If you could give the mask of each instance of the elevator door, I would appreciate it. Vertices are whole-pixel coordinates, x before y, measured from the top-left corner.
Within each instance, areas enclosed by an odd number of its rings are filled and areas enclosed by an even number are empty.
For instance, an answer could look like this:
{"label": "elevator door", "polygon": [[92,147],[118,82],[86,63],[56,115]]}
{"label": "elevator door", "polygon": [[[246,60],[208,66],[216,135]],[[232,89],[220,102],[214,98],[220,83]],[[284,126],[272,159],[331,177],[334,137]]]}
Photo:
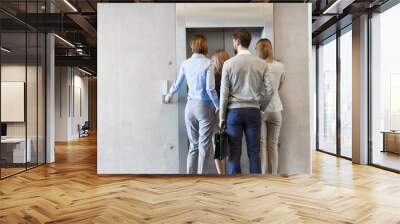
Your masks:
{"label": "elevator door", "polygon": [[[191,57],[190,40],[194,35],[202,34],[207,37],[208,41],[208,57],[211,58],[212,54],[218,49],[224,49],[229,52],[231,58],[234,54],[233,47],[233,33],[239,28],[188,28],[186,33],[187,47],[187,58]],[[249,49],[255,55],[255,48],[256,42],[260,39],[262,32],[262,28],[253,27],[251,28],[245,28],[250,31],[252,36],[252,40]]]}
{"label": "elevator door", "polygon": [[[208,53],[207,57],[210,58],[216,50],[220,49],[224,49],[229,53],[230,57],[234,56],[233,45],[233,33],[239,28],[189,28],[186,33],[187,47],[187,58],[189,58],[192,54],[190,47],[190,39],[195,35],[202,34],[207,38],[208,42]],[[251,32],[252,38],[251,44],[249,50],[255,55],[255,48],[256,42],[260,39],[262,32],[262,28],[246,28]],[[242,155],[241,159],[242,169],[242,173],[249,173],[249,164],[247,154],[247,149],[245,139],[243,139]],[[207,156],[207,160],[206,164],[205,173],[210,174],[216,173],[216,169],[214,163],[214,151],[210,151]],[[187,154],[187,151],[184,152]]]}

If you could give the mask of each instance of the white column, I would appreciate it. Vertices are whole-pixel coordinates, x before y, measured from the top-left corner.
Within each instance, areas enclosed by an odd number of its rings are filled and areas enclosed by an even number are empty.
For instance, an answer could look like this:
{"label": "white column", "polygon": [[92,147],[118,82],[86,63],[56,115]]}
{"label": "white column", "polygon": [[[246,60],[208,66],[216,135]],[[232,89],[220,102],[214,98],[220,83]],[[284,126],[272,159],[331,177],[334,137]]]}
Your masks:
{"label": "white column", "polygon": [[54,143],[55,129],[55,49],[54,34],[47,34],[46,41],[47,48],[46,57],[47,62],[46,79],[46,111],[46,163],[51,163],[55,161],[55,147]]}
{"label": "white column", "polygon": [[286,80],[280,95],[284,106],[283,115],[283,121],[280,138],[279,159],[279,173],[286,174],[311,173],[311,164],[312,120],[311,122],[313,108],[312,103],[312,92],[311,52],[311,4],[296,4],[292,3],[288,4],[283,3],[281,4],[274,4],[274,24],[275,56],[285,65],[286,75]]}
{"label": "white column", "polygon": [[353,78],[352,83],[352,96],[353,94],[352,105],[352,158],[354,163],[363,164],[367,164],[368,160],[368,38],[368,15],[363,15],[353,20],[352,28],[352,50],[353,54],[352,59]]}

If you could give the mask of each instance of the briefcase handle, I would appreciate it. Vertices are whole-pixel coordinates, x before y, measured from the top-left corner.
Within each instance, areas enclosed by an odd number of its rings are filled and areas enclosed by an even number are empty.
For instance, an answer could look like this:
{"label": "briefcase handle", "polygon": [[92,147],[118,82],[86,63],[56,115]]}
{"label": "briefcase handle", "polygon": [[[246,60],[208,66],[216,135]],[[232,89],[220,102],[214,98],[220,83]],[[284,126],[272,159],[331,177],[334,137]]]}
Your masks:
{"label": "briefcase handle", "polygon": [[226,127],[222,128],[217,128],[220,130],[218,132],[219,134],[226,133]]}

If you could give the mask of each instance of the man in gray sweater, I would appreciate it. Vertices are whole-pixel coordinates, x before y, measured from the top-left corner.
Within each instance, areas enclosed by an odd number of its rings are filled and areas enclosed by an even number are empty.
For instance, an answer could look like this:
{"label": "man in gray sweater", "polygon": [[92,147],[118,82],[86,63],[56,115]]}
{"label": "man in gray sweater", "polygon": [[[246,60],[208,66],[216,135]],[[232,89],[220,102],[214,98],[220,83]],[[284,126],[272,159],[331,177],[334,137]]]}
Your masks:
{"label": "man in gray sweater", "polygon": [[241,29],[234,33],[233,42],[234,48],[237,53],[234,57],[226,61],[223,67],[222,74],[220,98],[220,127],[225,128],[228,135],[230,152],[228,163],[228,174],[241,174],[240,160],[242,149],[242,140],[244,131],[247,144],[247,151],[250,163],[250,173],[261,173],[260,154],[261,110],[265,109],[269,103],[274,93],[273,86],[271,79],[267,72],[268,68],[267,63],[263,60],[251,54],[248,48],[251,41],[251,35],[246,29]]}

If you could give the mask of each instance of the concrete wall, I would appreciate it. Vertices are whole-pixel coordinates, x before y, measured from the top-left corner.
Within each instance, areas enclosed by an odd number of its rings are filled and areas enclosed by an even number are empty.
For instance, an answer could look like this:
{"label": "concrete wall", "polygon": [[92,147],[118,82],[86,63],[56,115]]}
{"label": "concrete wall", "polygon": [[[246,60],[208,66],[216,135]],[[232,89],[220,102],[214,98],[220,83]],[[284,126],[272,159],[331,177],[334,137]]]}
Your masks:
{"label": "concrete wall", "polygon": [[175,4],[98,4],[98,84],[98,174],[117,173],[179,173],[177,104],[166,105],[161,103],[161,80],[172,80],[176,78],[175,35]]}
{"label": "concrete wall", "polygon": [[279,173],[291,174],[300,173],[311,173],[311,159],[312,125],[311,117],[313,109],[312,102],[313,88],[311,85],[313,79],[311,69],[311,4],[289,4],[282,3],[278,4],[274,4],[274,15],[275,57],[284,63],[286,72],[286,80],[281,92],[281,96],[284,108],[283,115],[283,125],[281,131],[281,135],[279,153]]}

